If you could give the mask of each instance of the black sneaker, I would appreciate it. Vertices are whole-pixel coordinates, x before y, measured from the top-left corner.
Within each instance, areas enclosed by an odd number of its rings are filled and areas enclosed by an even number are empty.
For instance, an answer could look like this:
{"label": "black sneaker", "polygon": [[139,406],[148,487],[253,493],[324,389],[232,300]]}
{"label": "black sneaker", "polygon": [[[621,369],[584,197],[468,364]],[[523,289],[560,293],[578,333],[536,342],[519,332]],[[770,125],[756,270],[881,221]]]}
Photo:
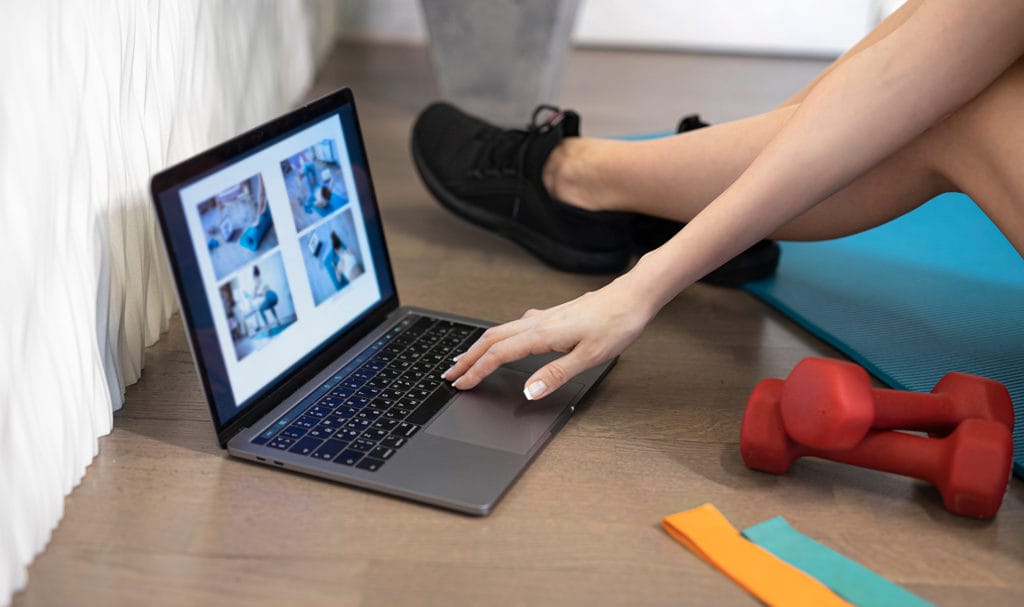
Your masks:
{"label": "black sneaker", "polygon": [[541,180],[543,166],[551,151],[566,137],[579,136],[579,116],[574,112],[543,105],[535,109],[530,125],[524,130],[499,128],[467,114],[448,104],[436,102],[421,113],[413,126],[411,144],[414,163],[427,188],[443,206],[466,220],[509,238],[551,266],[564,271],[588,273],[618,273],[628,265],[633,252],[630,228],[632,213],[586,211],[551,198]]}
{"label": "black sneaker", "polygon": [[[771,240],[762,240],[700,279],[701,282],[725,286],[735,287],[747,282],[771,276],[776,270],[780,255],[780,249],[777,243]],[[636,214],[633,221],[633,240],[636,253],[641,255],[660,246],[681,230],[685,223],[640,214]],[[676,132],[681,133],[709,126],[695,114],[686,116],[679,122]]]}

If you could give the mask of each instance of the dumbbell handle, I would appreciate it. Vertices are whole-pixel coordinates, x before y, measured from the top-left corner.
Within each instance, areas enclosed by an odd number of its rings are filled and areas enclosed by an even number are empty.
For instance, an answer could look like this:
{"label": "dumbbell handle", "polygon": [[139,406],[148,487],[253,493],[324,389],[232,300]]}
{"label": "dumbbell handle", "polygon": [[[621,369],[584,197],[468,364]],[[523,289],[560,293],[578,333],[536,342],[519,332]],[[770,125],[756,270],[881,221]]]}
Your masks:
{"label": "dumbbell handle", "polygon": [[858,445],[852,449],[832,451],[815,449],[800,445],[801,455],[821,458],[865,468],[916,478],[935,485],[939,484],[941,472],[948,467],[946,462],[949,439],[936,439],[889,431],[870,431]]}
{"label": "dumbbell handle", "polygon": [[989,419],[1002,423],[1012,430],[1013,424],[1013,410],[1007,403],[1005,417],[1001,409],[991,408],[972,402],[959,402],[950,395],[941,393],[928,393],[877,388],[872,388],[875,403],[874,420],[872,427],[876,429],[910,429],[937,434],[945,434],[951,432],[961,422],[969,418]]}
{"label": "dumbbell handle", "polygon": [[873,388],[872,392],[875,400],[875,416],[872,427],[876,429],[913,429],[926,432],[939,433],[949,432],[966,417],[972,417],[948,395],[877,388]]}

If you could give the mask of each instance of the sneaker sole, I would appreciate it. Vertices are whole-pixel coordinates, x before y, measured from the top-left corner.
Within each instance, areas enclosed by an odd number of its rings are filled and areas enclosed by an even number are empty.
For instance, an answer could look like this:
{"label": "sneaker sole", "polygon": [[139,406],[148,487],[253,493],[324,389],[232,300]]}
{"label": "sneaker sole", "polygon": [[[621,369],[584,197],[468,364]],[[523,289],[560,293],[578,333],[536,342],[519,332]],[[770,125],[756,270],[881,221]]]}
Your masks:
{"label": "sneaker sole", "polygon": [[574,248],[545,237],[509,218],[497,217],[464,203],[442,186],[427,167],[414,144],[411,151],[416,169],[427,188],[443,207],[469,222],[506,237],[524,248],[546,264],[558,270],[575,273],[602,274],[618,273],[625,269],[632,257],[631,247],[627,246],[620,250],[597,252]]}

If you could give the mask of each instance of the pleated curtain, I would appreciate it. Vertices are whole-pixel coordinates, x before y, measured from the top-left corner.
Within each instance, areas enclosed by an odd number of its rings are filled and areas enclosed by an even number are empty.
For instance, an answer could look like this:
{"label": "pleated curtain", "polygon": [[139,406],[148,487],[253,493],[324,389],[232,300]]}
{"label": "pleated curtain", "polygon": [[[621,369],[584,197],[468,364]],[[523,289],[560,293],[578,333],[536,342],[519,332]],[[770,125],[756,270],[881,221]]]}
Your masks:
{"label": "pleated curtain", "polygon": [[0,0],[0,333],[0,606],[26,582],[26,567],[43,548],[63,514],[64,497],[79,483],[112,425],[112,412],[121,406],[125,387],[139,378],[146,348],[161,336],[176,308],[173,286],[149,199],[148,184],[151,174],[286,110],[307,95],[318,63],[333,43],[336,7],[326,0],[243,1],[197,0],[70,2]]}

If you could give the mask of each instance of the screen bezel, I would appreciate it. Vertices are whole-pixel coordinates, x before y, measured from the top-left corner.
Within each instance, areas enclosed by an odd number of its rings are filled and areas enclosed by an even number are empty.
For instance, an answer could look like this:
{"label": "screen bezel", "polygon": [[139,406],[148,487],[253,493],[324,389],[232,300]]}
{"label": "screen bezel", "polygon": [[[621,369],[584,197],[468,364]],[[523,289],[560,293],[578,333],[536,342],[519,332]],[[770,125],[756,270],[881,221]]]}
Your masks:
{"label": "screen bezel", "polygon": [[[313,378],[386,319],[399,305],[399,301],[362,134],[351,89],[343,88],[216,146],[154,175],[151,181],[151,193],[179,297],[180,307],[219,443],[223,449],[231,437],[256,421]],[[203,290],[195,253],[180,207],[180,189],[254,154],[303,129],[333,115],[338,116],[348,151],[353,175],[369,238],[382,299],[328,337],[316,348],[298,360],[243,403],[235,403],[228,384],[220,347],[210,317],[211,306]],[[344,109],[351,110],[351,121],[345,121]],[[222,416],[224,410],[235,411],[231,416]]]}

